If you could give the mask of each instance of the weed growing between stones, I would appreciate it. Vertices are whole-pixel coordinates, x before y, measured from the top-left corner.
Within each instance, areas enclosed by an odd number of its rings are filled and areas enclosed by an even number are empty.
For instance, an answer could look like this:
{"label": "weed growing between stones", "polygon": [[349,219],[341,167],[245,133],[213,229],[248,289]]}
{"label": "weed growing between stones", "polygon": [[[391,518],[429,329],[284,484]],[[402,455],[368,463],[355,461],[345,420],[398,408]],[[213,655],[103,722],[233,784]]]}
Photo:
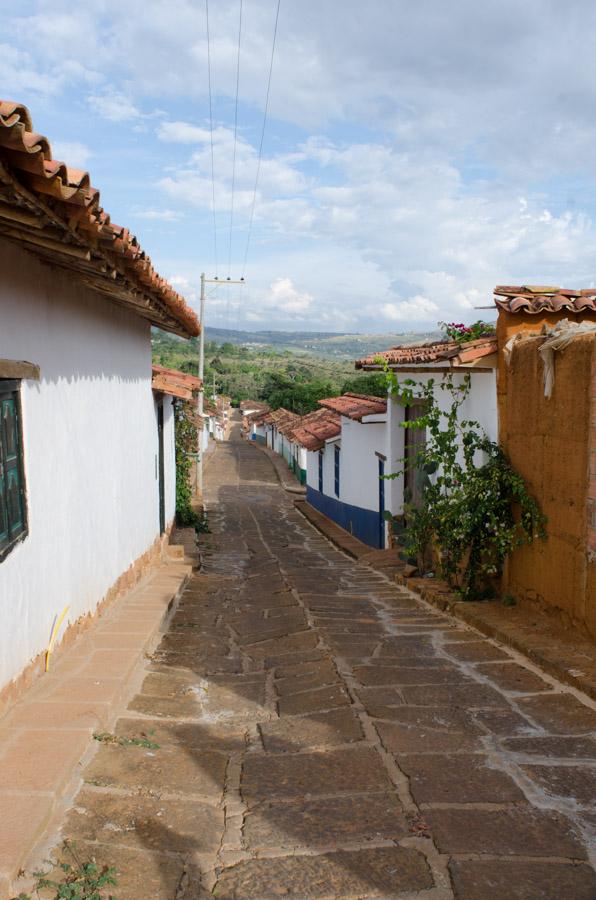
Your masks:
{"label": "weed growing between stones", "polygon": [[130,738],[118,736],[112,733],[104,732],[102,733],[94,733],[93,737],[96,741],[104,743],[115,744],[121,746],[136,746],[148,749],[158,749],[160,745],[145,737],[139,738]]}
{"label": "weed growing between stones", "polygon": [[[33,891],[37,898],[52,898],[52,900],[116,900],[109,888],[117,886],[116,871],[115,867],[105,865],[100,867],[93,858],[83,863],[78,857],[75,843],[65,841],[62,848],[65,854],[71,857],[72,862],[63,861],[55,863],[49,859],[48,863],[54,868],[48,872],[34,872],[37,881]],[[33,900],[31,895],[21,893],[15,900]],[[56,877],[49,877],[54,870],[59,870]]]}

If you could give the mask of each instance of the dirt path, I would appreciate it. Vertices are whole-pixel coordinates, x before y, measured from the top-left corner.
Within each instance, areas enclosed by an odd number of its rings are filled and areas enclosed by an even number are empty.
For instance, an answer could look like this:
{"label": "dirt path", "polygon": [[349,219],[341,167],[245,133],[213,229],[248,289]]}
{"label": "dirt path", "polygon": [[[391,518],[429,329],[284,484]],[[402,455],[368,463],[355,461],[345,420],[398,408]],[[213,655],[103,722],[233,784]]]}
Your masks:
{"label": "dirt path", "polygon": [[147,678],[116,730],[120,736],[156,743],[157,747],[103,744],[84,774],[85,782],[63,832],[77,842],[79,856],[93,856],[120,869],[118,898],[272,898],[456,897],[471,900],[530,900],[538,898],[595,900],[596,876],[588,861],[596,785],[594,732],[596,712],[562,686],[479,634],[417,602],[409,593],[338,552],[295,511],[265,454],[237,438],[219,447],[206,473],[210,532],[203,540],[203,569],[190,584],[154,658],[147,665]]}

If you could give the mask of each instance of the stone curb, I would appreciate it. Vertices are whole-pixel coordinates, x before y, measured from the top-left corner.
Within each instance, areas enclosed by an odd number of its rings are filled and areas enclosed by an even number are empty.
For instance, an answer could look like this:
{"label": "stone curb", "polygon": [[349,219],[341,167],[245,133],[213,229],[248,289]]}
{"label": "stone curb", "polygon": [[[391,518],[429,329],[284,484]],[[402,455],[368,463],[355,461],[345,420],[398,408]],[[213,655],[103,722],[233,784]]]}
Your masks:
{"label": "stone curb", "polygon": [[294,504],[296,509],[318,530],[339,549],[356,560],[360,560],[371,552],[371,548],[347,532],[313,507],[304,499],[295,499]]}
{"label": "stone curb", "polygon": [[[62,653],[54,669],[31,687],[0,721],[0,771],[10,771],[10,787],[0,787],[0,808],[5,807],[0,823],[0,900],[12,897],[12,882],[27,862],[35,859],[47,836],[56,826],[65,805],[78,789],[82,762],[96,750],[91,736],[97,731],[109,731],[136,689],[135,679],[144,656],[154,648],[192,572],[191,565],[171,560],[159,566],[133,589],[124,595],[82,635]],[[93,697],[93,685],[113,688],[111,695]],[[77,681],[91,691],[88,697],[75,694]]]}
{"label": "stone curb", "polygon": [[521,653],[552,676],[596,700],[596,645],[579,631],[553,623],[549,614],[523,606],[504,607],[500,601],[469,602],[460,600],[445,583],[438,580],[407,578],[399,574],[395,578],[396,582],[408,588],[427,602],[441,610],[447,612],[486,635]]}
{"label": "stone curb", "polygon": [[556,625],[546,613],[521,606],[504,607],[500,601],[465,602],[453,593],[445,582],[438,579],[408,578],[398,569],[402,568],[397,561],[393,572],[385,565],[380,564],[369,547],[350,535],[304,501],[295,501],[295,508],[337,547],[356,560],[390,576],[425,601],[471,626],[483,634],[521,653],[552,676],[584,693],[592,699],[596,699],[596,644],[578,631]]}
{"label": "stone curb", "polygon": [[289,493],[304,495],[306,494],[306,488],[300,485],[298,481],[289,468],[285,459],[270,449],[255,441],[246,441],[251,445],[255,446],[269,458],[275,468],[278,479],[282,487]]}

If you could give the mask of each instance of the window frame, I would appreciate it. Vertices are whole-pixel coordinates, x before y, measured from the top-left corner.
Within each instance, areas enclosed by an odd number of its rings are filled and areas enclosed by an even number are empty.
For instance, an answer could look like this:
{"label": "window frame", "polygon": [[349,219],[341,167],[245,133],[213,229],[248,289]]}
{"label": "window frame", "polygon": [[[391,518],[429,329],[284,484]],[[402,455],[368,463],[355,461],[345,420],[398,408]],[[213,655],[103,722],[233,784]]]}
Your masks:
{"label": "window frame", "polygon": [[[6,395],[14,395],[16,417],[17,459],[20,487],[22,523],[22,529],[3,546],[0,546],[0,565],[15,547],[29,535],[29,522],[25,470],[25,465],[22,420],[21,385],[21,381],[17,379],[6,379],[0,378],[0,404]],[[7,524],[10,529],[7,509]]]}
{"label": "window frame", "polygon": [[323,493],[323,475],[324,459],[324,455],[322,450],[320,450],[318,456],[318,488],[320,493]]}
{"label": "window frame", "polygon": [[337,445],[335,445],[334,450],[334,489],[336,497],[339,498],[340,496],[340,447]]}

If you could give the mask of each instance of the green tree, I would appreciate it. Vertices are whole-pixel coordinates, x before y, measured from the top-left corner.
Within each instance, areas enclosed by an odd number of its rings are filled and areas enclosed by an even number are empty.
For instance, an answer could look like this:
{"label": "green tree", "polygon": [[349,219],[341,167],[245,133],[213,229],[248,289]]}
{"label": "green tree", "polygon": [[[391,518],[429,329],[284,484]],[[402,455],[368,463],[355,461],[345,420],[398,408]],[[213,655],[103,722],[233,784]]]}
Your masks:
{"label": "green tree", "polygon": [[374,373],[360,374],[348,379],[341,385],[341,394],[348,392],[358,393],[381,397],[386,397],[387,393],[387,382],[384,372]]}

